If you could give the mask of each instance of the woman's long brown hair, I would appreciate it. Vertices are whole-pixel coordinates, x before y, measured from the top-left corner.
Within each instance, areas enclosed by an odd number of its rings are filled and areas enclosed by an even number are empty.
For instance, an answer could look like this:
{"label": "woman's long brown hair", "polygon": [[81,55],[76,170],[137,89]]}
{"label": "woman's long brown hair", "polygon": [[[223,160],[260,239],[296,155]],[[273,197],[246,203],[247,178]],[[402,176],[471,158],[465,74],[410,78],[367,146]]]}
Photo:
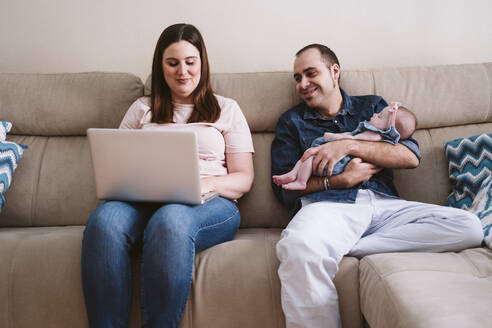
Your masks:
{"label": "woman's long brown hair", "polygon": [[173,43],[181,41],[186,41],[192,44],[199,50],[201,62],[201,75],[200,80],[196,88],[192,94],[194,105],[194,109],[187,123],[198,122],[216,122],[220,116],[221,110],[210,84],[210,78],[208,58],[205,45],[202,37],[197,28],[192,25],[186,24],[176,24],[168,27],[163,31],[156,45],[153,59],[152,72],[151,103],[152,123],[173,123],[173,106],[170,88],[166,82],[163,73],[163,52]]}

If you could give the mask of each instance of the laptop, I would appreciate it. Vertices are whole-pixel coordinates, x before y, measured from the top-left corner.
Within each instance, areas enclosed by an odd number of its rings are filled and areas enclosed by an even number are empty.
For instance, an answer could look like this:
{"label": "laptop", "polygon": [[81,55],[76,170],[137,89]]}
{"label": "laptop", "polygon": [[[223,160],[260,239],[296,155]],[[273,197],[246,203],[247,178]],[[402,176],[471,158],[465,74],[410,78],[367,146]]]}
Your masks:
{"label": "laptop", "polygon": [[87,132],[90,147],[96,187],[97,198],[110,200],[196,204],[202,204],[218,195],[214,192],[201,195],[196,133],[189,131],[180,131],[109,129],[89,128]]}

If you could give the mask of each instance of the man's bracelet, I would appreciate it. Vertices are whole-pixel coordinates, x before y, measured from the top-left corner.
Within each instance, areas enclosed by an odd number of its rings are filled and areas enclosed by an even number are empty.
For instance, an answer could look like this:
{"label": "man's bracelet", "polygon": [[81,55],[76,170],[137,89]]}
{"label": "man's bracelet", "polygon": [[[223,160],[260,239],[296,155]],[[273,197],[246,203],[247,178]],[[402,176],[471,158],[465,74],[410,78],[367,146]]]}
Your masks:
{"label": "man's bracelet", "polygon": [[330,188],[330,184],[327,176],[325,176],[323,180],[324,189],[327,190],[331,189]]}

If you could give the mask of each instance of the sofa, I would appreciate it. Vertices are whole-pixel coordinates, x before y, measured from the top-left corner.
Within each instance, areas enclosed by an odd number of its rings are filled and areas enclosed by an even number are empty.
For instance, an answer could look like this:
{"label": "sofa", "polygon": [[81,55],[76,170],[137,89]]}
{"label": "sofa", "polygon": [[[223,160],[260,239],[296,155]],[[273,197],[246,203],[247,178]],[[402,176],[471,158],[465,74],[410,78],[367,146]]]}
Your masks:
{"label": "sofa", "polygon": [[[0,73],[0,120],[12,122],[13,127],[7,139],[28,146],[15,172],[12,184],[5,194],[6,203],[0,215],[0,327],[88,327],[82,290],[80,261],[82,234],[89,215],[97,203],[86,129],[91,127],[116,128],[132,102],[149,91],[149,79],[145,84],[135,75],[124,73],[90,72],[57,74],[18,74]],[[238,100],[253,133],[255,178],[251,191],[239,200],[241,227],[234,240],[207,249],[196,256],[192,287],[179,327],[254,328],[286,327],[281,305],[275,246],[281,231],[289,223],[290,211],[275,198],[270,185],[270,147],[279,114],[299,102],[291,72],[221,73],[212,76],[212,85],[217,93]],[[492,318],[492,249],[479,247],[456,253],[395,253],[371,255],[361,259],[344,256],[335,279],[343,327],[491,327]],[[388,100],[398,100],[416,113],[420,125],[414,136],[420,145],[423,158],[418,169],[395,171],[395,182],[402,198],[444,205],[450,190],[444,144],[448,140],[492,131],[492,63],[441,66],[342,71],[341,85],[350,95],[377,94]],[[129,319],[129,327],[140,327],[139,292],[140,251],[136,249],[133,254],[134,288],[132,308]]]}

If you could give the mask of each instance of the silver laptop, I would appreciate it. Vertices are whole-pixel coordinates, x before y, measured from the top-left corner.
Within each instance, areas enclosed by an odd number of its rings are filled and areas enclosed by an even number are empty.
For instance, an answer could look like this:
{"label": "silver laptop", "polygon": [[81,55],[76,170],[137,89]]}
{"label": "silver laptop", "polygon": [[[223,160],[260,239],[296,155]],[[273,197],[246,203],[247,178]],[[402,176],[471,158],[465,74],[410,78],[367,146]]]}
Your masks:
{"label": "silver laptop", "polygon": [[111,129],[100,129],[92,128],[87,130],[91,153],[95,179],[97,197],[101,199],[114,200],[154,202],[201,204],[214,197],[217,193],[200,194],[200,187],[197,142],[195,133],[190,131],[162,131]]}

